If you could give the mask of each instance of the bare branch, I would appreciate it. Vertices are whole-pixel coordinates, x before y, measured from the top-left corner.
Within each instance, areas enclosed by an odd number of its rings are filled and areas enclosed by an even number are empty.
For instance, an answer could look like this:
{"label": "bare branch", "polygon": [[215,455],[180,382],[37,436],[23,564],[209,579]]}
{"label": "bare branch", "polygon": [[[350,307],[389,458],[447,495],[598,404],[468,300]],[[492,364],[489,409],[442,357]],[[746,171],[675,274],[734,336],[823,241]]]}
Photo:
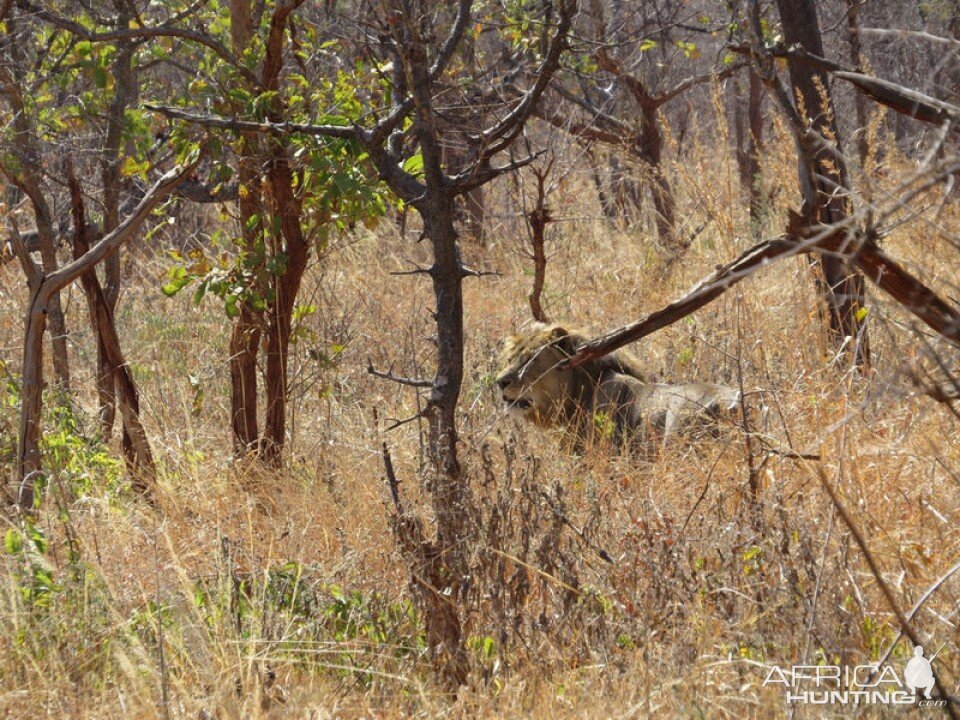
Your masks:
{"label": "bare branch", "polygon": [[237,131],[258,132],[276,135],[285,135],[296,133],[344,139],[364,140],[364,130],[357,126],[315,125],[285,122],[275,122],[269,121],[259,122],[236,119],[190,111],[168,106],[144,103],[145,108],[171,118],[188,122],[205,127]]}
{"label": "bare branch", "polygon": [[428,417],[426,411],[421,411],[408,418],[402,419],[392,419],[391,425],[387,426],[386,431],[391,431],[411,422]]}
{"label": "bare branch", "polygon": [[755,271],[775,261],[784,259],[802,252],[818,251],[835,253],[844,256],[863,272],[865,276],[946,340],[960,348],[960,314],[930,289],[883,252],[869,235],[854,242],[847,222],[807,229],[802,228],[803,218],[792,212],[787,234],[759,243],[728,264],[720,267],[682,298],[636,322],[622,327],[580,347],[570,362],[574,366],[596,359],[678,321],[708,304]]}
{"label": "bare branch", "polygon": [[945,44],[956,48],[960,48],[960,40],[952,38],[934,35],[930,33],[922,31],[901,29],[873,28],[861,28],[860,33],[884,36],[895,36],[905,39],[914,38],[940,44]]}
{"label": "bare branch", "polygon": [[719,72],[712,72],[684,80],[669,90],[659,94],[654,98],[656,105],[660,106],[664,104],[693,87],[711,81],[715,79],[719,81],[727,78],[742,69],[748,66],[748,62],[741,62],[730,65]]}
{"label": "bare branch", "polygon": [[885,80],[858,73],[835,70],[834,75],[851,83],[874,100],[900,113],[925,122],[940,124],[947,120],[956,123],[960,122],[960,107]]}
{"label": "bare branch", "polygon": [[475,188],[483,185],[502,174],[508,173],[526,166],[533,162],[547,151],[544,149],[510,162],[501,166],[475,166],[451,178],[450,182],[458,194],[466,193]]}
{"label": "bare branch", "polygon": [[492,276],[499,277],[502,275],[499,271],[479,270],[463,266],[461,270],[461,277],[483,277]]}
{"label": "bare branch", "polygon": [[603,356],[678,321],[708,304],[758,269],[776,260],[791,256],[802,250],[784,236],[766,240],[750,248],[729,264],[717,268],[715,272],[700,282],[681,299],[670,304],[641,320],[618,329],[579,348],[577,354],[569,361],[575,367]]}
{"label": "bare branch", "polygon": [[543,93],[551,81],[554,73],[559,67],[561,54],[567,45],[567,36],[571,26],[575,3],[570,0],[560,0],[560,18],[554,35],[551,40],[545,56],[536,73],[536,80],[532,88],[526,92],[513,111],[492,127],[479,133],[478,141],[483,147],[477,160],[481,164],[511,144],[523,127]]}
{"label": "bare branch", "polygon": [[457,15],[453,26],[429,71],[429,77],[431,81],[436,80],[444,71],[461,40],[465,29],[469,22],[471,14],[471,0],[459,0]]}
{"label": "bare branch", "polygon": [[367,370],[368,374],[406,386],[422,388],[432,388],[433,382],[429,380],[410,378],[395,375],[392,371],[383,372],[376,370],[373,366],[368,357],[368,363]]}
{"label": "bare branch", "polygon": [[[903,114],[925,122],[940,124],[947,120],[957,123],[960,119],[960,107],[890,81],[851,71],[840,64],[809,52],[802,48],[787,48],[781,45],[766,48],[771,55],[803,62],[830,72],[835,76],[849,82],[875,101]],[[756,55],[748,46],[743,45],[727,46],[733,52]]]}

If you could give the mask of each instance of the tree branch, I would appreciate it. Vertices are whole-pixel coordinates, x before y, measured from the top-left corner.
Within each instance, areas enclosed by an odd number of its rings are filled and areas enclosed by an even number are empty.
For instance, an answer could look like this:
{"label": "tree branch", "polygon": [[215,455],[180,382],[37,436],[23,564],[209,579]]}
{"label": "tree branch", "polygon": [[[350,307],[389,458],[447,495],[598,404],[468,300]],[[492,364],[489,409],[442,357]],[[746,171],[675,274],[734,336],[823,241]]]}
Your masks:
{"label": "tree branch", "polygon": [[727,78],[750,64],[747,62],[741,62],[730,65],[719,72],[707,73],[699,76],[687,79],[681,82],[673,88],[657,95],[654,99],[656,105],[659,106],[664,104],[693,87],[710,81],[714,79],[719,81]]}
{"label": "tree branch", "polygon": [[759,243],[697,284],[687,295],[640,320],[617,329],[580,347],[570,363],[575,367],[603,356],[680,320],[708,304],[739,282],[761,268],[799,253],[813,251],[830,252],[842,255],[863,272],[865,276],[938,334],[960,348],[960,314],[934,292],[883,252],[869,236],[855,242],[847,222],[831,226],[803,227],[804,220],[799,214],[791,212],[787,233],[777,238]]}
{"label": "tree branch", "polygon": [[450,33],[446,39],[429,71],[429,77],[432,82],[442,74],[460,42],[471,15],[471,0],[459,0],[457,15]]}
{"label": "tree branch", "polygon": [[125,28],[101,32],[91,31],[79,23],[23,0],[19,0],[22,7],[35,16],[53,26],[65,30],[78,37],[91,42],[113,42],[127,40],[141,41],[157,37],[177,37],[195,42],[208,48],[242,74],[245,79],[256,87],[261,87],[258,79],[223,45],[206,33],[187,29],[167,24],[150,27]]}
{"label": "tree branch", "polygon": [[536,73],[537,78],[532,88],[526,92],[514,110],[494,126],[481,132],[477,140],[482,147],[477,159],[478,164],[482,164],[494,155],[509,146],[519,133],[551,80],[560,63],[560,57],[567,44],[567,36],[571,26],[575,3],[571,0],[560,0],[560,17],[555,34],[551,40],[546,54]]}
{"label": "tree branch", "polygon": [[434,381],[406,377],[394,375],[391,371],[384,372],[376,370],[368,358],[367,373],[373,376],[407,386],[421,388],[432,388]]}
{"label": "tree branch", "polygon": [[297,123],[268,121],[257,122],[194,112],[178,108],[150,103],[144,103],[144,108],[172,118],[211,128],[231,130],[239,132],[257,132],[278,135],[285,135],[293,133],[300,133],[317,136],[333,137],[341,139],[364,140],[364,130],[356,126],[315,125]]}
{"label": "tree branch", "polygon": [[198,165],[200,158],[198,157],[185,165],[172,169],[163,175],[146,194],[130,215],[114,230],[105,236],[88,251],[78,258],[43,278],[38,294],[42,293],[50,295],[65,287],[87,269],[96,265],[110,252],[121,246],[130,239],[158,204],[171,193],[180,181]]}

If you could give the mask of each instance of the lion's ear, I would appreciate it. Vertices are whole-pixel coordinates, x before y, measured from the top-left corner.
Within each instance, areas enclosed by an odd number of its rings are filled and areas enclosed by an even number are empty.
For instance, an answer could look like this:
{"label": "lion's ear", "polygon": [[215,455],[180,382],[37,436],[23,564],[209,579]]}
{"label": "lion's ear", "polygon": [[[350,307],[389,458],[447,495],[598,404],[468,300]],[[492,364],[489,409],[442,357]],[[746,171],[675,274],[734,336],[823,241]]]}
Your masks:
{"label": "lion's ear", "polygon": [[572,333],[567,329],[561,326],[555,326],[551,331],[551,343],[570,355],[575,353],[578,342]]}

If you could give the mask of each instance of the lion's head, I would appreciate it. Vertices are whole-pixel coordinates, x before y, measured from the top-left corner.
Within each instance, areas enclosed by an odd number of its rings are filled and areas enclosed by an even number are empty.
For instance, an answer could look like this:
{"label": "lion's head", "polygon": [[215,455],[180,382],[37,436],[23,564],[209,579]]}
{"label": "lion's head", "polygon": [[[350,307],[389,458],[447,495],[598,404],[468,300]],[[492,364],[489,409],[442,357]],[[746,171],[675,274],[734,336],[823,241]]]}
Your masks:
{"label": "lion's head", "polygon": [[539,425],[556,425],[568,420],[577,408],[589,403],[589,399],[604,372],[611,370],[640,378],[640,374],[633,363],[622,354],[615,354],[578,368],[571,368],[565,361],[576,353],[577,347],[587,341],[584,335],[559,324],[537,323],[527,332],[506,338],[500,357],[500,371],[495,379],[502,398],[509,411]]}

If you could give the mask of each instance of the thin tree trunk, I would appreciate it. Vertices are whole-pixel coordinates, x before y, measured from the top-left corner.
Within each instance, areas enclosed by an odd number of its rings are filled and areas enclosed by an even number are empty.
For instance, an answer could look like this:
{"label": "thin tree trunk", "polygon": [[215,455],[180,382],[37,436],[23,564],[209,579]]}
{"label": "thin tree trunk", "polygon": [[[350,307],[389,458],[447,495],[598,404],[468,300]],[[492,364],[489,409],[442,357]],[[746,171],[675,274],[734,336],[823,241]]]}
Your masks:
{"label": "thin tree trunk", "polygon": [[542,306],[541,299],[545,283],[546,262],[545,245],[545,229],[547,224],[553,220],[546,205],[546,180],[549,169],[543,170],[533,169],[537,182],[537,195],[536,206],[527,216],[531,231],[531,241],[534,266],[534,277],[532,290],[528,297],[532,315],[538,322],[550,322]]}
{"label": "thin tree trunk", "polygon": [[[308,258],[308,246],[301,227],[301,203],[295,192],[295,183],[286,146],[279,137],[266,140],[271,151],[267,175],[273,213],[279,220],[279,236],[274,236],[273,258],[282,252],[285,257],[284,271],[273,279],[274,296],[268,311],[266,362],[264,383],[266,398],[264,430],[261,446],[264,459],[271,463],[278,463],[285,443],[288,390],[288,355],[293,312]],[[304,0],[294,0],[286,5],[278,5],[272,17],[263,67],[263,85],[267,91],[276,90],[282,63],[283,39],[288,15]],[[276,123],[281,120],[280,107],[275,102],[267,116]]]}
{"label": "thin tree trunk", "polygon": [[426,576],[443,579],[442,585],[421,589],[428,614],[426,620],[427,644],[443,675],[452,686],[460,686],[466,679],[468,667],[461,622],[458,609],[468,571],[466,544],[470,534],[469,486],[463,476],[457,449],[456,410],[463,378],[463,332],[462,265],[453,222],[453,200],[436,192],[424,205],[423,218],[425,231],[431,242],[434,258],[431,275],[436,303],[437,355],[437,372],[427,409],[430,454],[436,468],[436,477],[433,487],[433,504],[437,525],[437,537],[433,552],[425,549]]}
{"label": "thin tree trunk", "polygon": [[[238,304],[239,314],[233,323],[229,348],[230,356],[229,360],[231,387],[230,408],[234,452],[238,457],[258,450],[260,442],[258,423],[258,394],[257,361],[262,330],[262,315],[242,299]],[[241,239],[240,252],[256,253],[263,242],[262,197],[260,186],[260,154],[259,139],[256,133],[241,133],[237,146],[239,191],[238,205]],[[250,0],[230,0],[231,36],[232,51],[239,57],[250,42],[253,32],[253,20]]]}
{"label": "thin tree trunk", "polygon": [[[60,294],[56,293],[51,299],[48,311],[52,358],[57,387],[66,397],[70,394],[71,388],[70,368],[67,343],[68,333],[62,307]],[[51,225],[45,223],[43,228],[38,227],[42,268],[45,275],[55,272],[59,266],[53,233]]]}
{"label": "thin tree trunk", "polygon": [[437,529],[436,542],[421,545],[418,556],[422,569],[414,576],[431,580],[429,587],[419,580],[418,585],[430,653],[442,676],[450,687],[458,687],[465,682],[469,668],[459,610],[469,575],[470,516],[470,488],[458,461],[456,413],[464,372],[462,264],[455,226],[455,200],[445,180],[436,118],[432,106],[432,88],[425,49],[417,37],[409,50],[407,71],[417,114],[415,129],[424,161],[425,197],[415,205],[422,217],[425,235],[431,241],[433,264],[430,270],[436,304],[435,319],[437,334],[437,369],[426,411],[429,432],[428,449],[435,468],[432,497]]}
{"label": "thin tree trunk", "polygon": [[[107,130],[101,154],[101,175],[103,186],[103,233],[109,233],[120,223],[120,198],[123,181],[120,170],[122,158],[122,145],[126,109],[135,102],[138,93],[137,72],[132,65],[136,47],[130,43],[122,43],[111,65],[111,70],[115,80],[114,93],[107,111]],[[101,434],[105,442],[111,437],[115,419],[116,387],[117,380],[110,360],[99,346],[98,352],[97,387]],[[120,293],[121,279],[120,252],[113,252],[104,261],[104,298],[111,315],[115,315]],[[126,28],[131,18],[125,3],[115,2],[115,6],[118,10],[118,26]]]}
{"label": "thin tree trunk", "polygon": [[[849,54],[852,66],[855,72],[864,72],[861,44],[859,14],[863,0],[847,0],[847,21],[849,37]],[[867,136],[868,122],[867,99],[862,92],[854,92],[853,97],[857,126],[855,133],[859,160],[861,169],[865,166],[869,152]]]}
{"label": "thin tree trunk", "polygon": [[638,154],[648,167],[655,214],[655,221],[659,237],[671,260],[679,259],[689,246],[678,237],[676,225],[676,210],[672,189],[663,171],[662,162],[663,140],[658,117],[659,105],[651,102],[640,106],[642,120],[641,131],[636,144]]}
{"label": "thin tree trunk", "polygon": [[257,450],[259,442],[258,417],[257,357],[259,349],[261,333],[260,320],[246,302],[241,302],[238,316],[233,323],[229,347],[230,357],[229,361],[231,385],[231,422],[235,455],[241,457]]}
{"label": "thin tree trunk", "polygon": [[764,127],[763,102],[765,96],[761,76],[755,69],[751,68],[748,72],[748,116],[749,132],[746,149],[748,170],[750,179],[749,194],[750,221],[755,237],[759,237],[762,230],[763,203],[762,194],[760,156],[763,150],[763,133]]}
{"label": "thin tree trunk", "polygon": [[274,287],[275,298],[270,307],[267,332],[265,384],[266,402],[263,447],[264,458],[270,462],[277,462],[285,442],[286,408],[288,397],[288,380],[289,346],[293,312],[308,258],[308,247],[301,228],[301,206],[293,191],[293,178],[286,151],[279,140],[270,140],[274,144],[274,154],[268,174],[274,212],[280,219],[280,231],[283,244],[282,251],[286,257],[284,272],[275,278]]}
{"label": "thin tree trunk", "polygon": [[[836,153],[819,145],[799,145],[799,179],[804,192],[806,213],[816,222],[831,224],[841,221],[849,215],[849,179],[840,149],[840,140],[832,109],[828,77],[811,66],[794,60],[788,60],[792,86],[798,97],[798,106],[812,127],[823,137],[833,139],[838,147]],[[860,341],[850,343],[858,350],[853,362],[860,367],[869,367],[870,355],[868,338],[857,318],[858,310],[864,307],[864,278],[844,260],[834,255],[821,254],[813,259],[815,277],[824,307],[823,313],[834,344],[838,346],[861,333]],[[777,0],[786,44],[800,46],[811,53],[822,57],[823,49],[815,2],[811,0]]]}
{"label": "thin tree trunk", "polygon": [[[92,267],[81,274],[80,279],[88,305],[92,329],[97,339],[98,356],[105,357],[110,374],[111,389],[115,379],[120,398],[121,417],[123,429],[122,447],[134,489],[142,493],[147,492],[155,483],[156,477],[155,468],[148,440],[140,419],[139,394],[131,372],[122,352],[113,314],[95,271]],[[66,171],[70,191],[74,225],[73,246],[73,256],[76,261],[89,250],[88,233],[81,189],[68,159]]]}
{"label": "thin tree trunk", "polygon": [[38,302],[42,285],[38,284],[31,294],[31,298],[25,318],[24,351],[21,381],[21,419],[19,431],[16,503],[23,510],[28,511],[35,506],[35,485],[41,472],[41,455],[40,450],[43,377],[43,336],[47,320],[46,303]]}

